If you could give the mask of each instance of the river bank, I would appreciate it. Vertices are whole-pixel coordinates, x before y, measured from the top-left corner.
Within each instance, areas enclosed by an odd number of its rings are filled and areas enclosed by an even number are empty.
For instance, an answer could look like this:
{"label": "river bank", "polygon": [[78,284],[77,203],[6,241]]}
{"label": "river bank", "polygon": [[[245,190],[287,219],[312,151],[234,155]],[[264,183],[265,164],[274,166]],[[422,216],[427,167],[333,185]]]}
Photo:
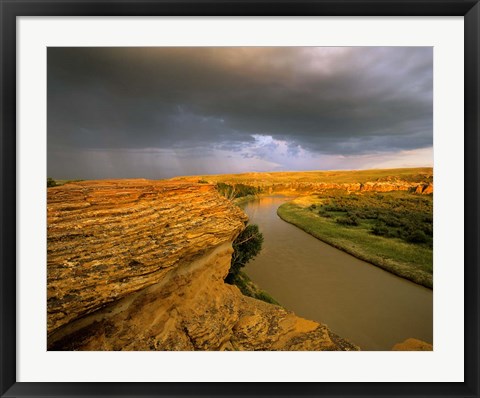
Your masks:
{"label": "river bank", "polygon": [[[299,228],[318,239],[334,247],[401,277],[428,288],[433,288],[433,277],[432,273],[433,257],[432,249],[418,244],[411,243],[395,238],[374,235],[370,232],[373,225],[372,220],[367,220],[363,223],[353,220],[357,225],[343,225],[338,222],[339,218],[336,219],[318,209],[316,203],[320,202],[317,197],[303,197],[291,202],[282,204],[277,211],[278,216],[283,220]],[[350,221],[347,217],[343,216],[340,220]]]}
{"label": "river bank", "polygon": [[265,291],[260,289],[249,277],[245,272],[240,271],[233,282],[234,285],[238,287],[243,295],[259,300],[263,301],[267,303],[277,305],[281,304],[273,298],[270,294]]}
{"label": "river bank", "polygon": [[363,350],[391,350],[394,345],[409,338],[415,338],[429,343],[433,343],[433,299],[432,290],[406,280],[352,256],[325,243],[278,217],[277,208],[290,199],[282,196],[263,196],[258,199],[246,203],[242,206],[251,223],[259,225],[264,237],[264,246],[260,254],[247,265],[244,270],[251,280],[277,300],[283,306],[306,318],[327,324],[336,333],[358,345]]}

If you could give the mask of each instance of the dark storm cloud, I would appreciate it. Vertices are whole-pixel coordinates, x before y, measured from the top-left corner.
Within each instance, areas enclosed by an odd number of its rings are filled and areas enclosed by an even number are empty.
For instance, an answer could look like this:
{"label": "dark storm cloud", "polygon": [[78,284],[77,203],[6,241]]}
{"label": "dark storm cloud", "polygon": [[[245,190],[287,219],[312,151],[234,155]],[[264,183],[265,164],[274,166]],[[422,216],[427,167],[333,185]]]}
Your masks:
{"label": "dark storm cloud", "polygon": [[255,141],[253,135],[265,135],[288,142],[293,156],[298,145],[314,153],[349,155],[381,151],[406,150],[432,146],[432,48],[371,47],[345,48],[297,48],[48,48],[48,153],[62,149],[177,148],[216,148],[241,151],[244,146]]}

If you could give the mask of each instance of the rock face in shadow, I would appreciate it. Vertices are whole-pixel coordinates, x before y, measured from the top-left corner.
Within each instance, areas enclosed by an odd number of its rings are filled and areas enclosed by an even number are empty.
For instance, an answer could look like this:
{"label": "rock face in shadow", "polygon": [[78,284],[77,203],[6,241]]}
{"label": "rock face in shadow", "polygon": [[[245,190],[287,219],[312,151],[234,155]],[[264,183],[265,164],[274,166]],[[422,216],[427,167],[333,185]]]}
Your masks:
{"label": "rock face in shadow", "polygon": [[247,217],[239,208],[220,196],[212,185],[139,180],[81,182],[48,189],[48,303],[48,349],[53,350],[358,350],[356,346],[335,335],[326,326],[300,318],[283,308],[243,296],[238,289],[223,282],[230,266],[232,243],[244,227]]}

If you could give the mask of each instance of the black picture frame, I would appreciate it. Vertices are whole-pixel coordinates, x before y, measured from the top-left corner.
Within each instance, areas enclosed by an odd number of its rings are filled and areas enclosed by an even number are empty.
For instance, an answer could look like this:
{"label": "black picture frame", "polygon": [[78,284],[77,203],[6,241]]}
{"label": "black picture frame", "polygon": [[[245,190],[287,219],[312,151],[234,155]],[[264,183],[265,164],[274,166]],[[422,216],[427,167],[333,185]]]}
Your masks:
{"label": "black picture frame", "polygon": [[[264,0],[159,1],[111,0],[96,1],[40,0],[22,1],[0,0],[1,26],[1,179],[0,279],[1,283],[1,347],[0,393],[2,397],[70,397],[94,397],[119,396],[123,397],[226,396],[311,396],[334,397],[342,396],[423,397],[479,397],[479,332],[479,275],[478,271],[479,231],[478,215],[479,141],[479,27],[480,7],[477,1],[447,0],[397,1],[329,0],[285,0],[276,2]],[[16,125],[16,16],[157,16],[408,16],[463,16],[465,24],[465,164],[465,353],[465,377],[463,383],[289,383],[90,383],[16,383]]]}

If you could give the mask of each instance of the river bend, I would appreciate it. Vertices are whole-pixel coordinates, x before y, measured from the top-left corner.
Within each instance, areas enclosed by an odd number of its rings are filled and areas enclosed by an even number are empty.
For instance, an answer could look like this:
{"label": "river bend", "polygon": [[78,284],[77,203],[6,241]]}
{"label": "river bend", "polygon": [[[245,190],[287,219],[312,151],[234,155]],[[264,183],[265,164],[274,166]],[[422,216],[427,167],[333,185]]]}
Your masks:
{"label": "river bend", "polygon": [[432,343],[433,337],[433,295],[431,290],[391,274],[377,267],[358,259],[315,238],[298,228],[281,220],[276,213],[278,207],[288,199],[284,197],[270,196],[247,202],[242,207],[249,217],[251,223],[257,224],[264,235],[264,245],[261,253],[245,267],[245,271],[256,284],[271,295],[285,307],[300,316],[326,324],[334,332],[356,344],[363,350],[390,350],[393,345],[411,337]]}

